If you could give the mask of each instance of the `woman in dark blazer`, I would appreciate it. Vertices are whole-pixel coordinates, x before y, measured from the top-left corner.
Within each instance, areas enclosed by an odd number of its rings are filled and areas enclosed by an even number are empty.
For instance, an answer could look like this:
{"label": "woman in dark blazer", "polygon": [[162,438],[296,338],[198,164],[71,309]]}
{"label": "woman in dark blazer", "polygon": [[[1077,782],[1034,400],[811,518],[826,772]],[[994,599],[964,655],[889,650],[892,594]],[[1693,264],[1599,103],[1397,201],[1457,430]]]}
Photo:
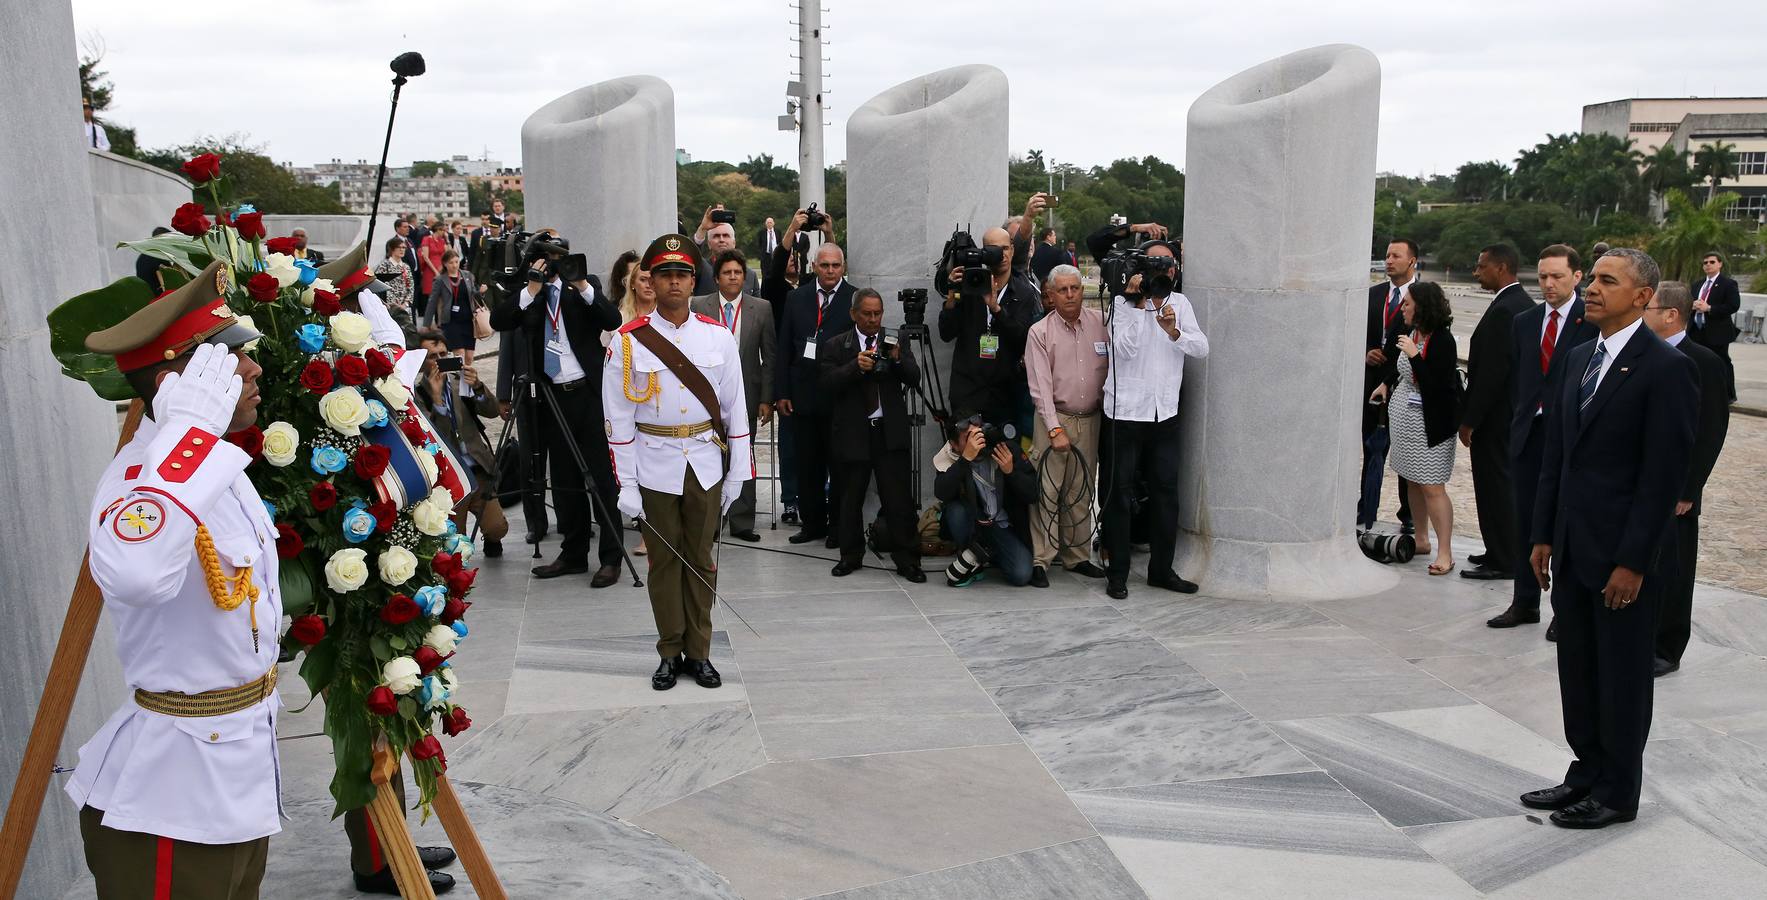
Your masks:
{"label": "woman in dark blazer", "polygon": [[1412,510],[1427,512],[1428,526],[1417,529],[1417,552],[1420,557],[1430,552],[1429,537],[1432,527],[1436,538],[1436,557],[1429,567],[1430,575],[1445,575],[1455,567],[1452,551],[1453,509],[1445,487],[1452,474],[1461,402],[1456,343],[1451,331],[1452,311],[1438,283],[1415,281],[1402,302],[1401,314],[1408,329],[1399,332],[1385,382],[1376,388],[1370,402],[1380,402],[1391,396],[1388,407],[1392,468],[1410,484]]}
{"label": "woman in dark blazer", "polygon": [[426,319],[423,324],[441,329],[448,350],[461,353],[465,365],[471,366],[476,345],[474,318],[478,294],[472,275],[461,268],[461,256],[457,250],[449,249],[444,252],[442,260],[443,270],[435,277],[429,297]]}

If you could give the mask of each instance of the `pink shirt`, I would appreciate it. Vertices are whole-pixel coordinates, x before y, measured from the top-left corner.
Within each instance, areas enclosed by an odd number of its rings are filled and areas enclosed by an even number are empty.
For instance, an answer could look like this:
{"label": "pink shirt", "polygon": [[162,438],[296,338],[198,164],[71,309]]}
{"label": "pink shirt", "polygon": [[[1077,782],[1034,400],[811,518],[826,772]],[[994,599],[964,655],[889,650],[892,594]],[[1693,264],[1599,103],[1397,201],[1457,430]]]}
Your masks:
{"label": "pink shirt", "polygon": [[1102,391],[1109,365],[1109,339],[1102,313],[1092,307],[1083,307],[1075,322],[1070,323],[1057,312],[1051,312],[1028,329],[1025,364],[1035,408],[1046,429],[1060,424],[1056,412],[1072,415],[1088,415],[1099,411],[1102,401]]}

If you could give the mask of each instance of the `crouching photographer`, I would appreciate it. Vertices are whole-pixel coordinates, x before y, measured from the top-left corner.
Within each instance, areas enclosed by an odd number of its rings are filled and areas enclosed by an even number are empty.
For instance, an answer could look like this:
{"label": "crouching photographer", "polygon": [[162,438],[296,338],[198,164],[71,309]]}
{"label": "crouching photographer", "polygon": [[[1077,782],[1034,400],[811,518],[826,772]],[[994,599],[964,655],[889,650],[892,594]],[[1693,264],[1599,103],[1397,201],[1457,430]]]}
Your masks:
{"label": "crouching photographer", "polygon": [[488,558],[502,555],[501,541],[510,527],[496,496],[497,466],[482,420],[499,416],[499,406],[473,365],[447,350],[446,337],[440,329],[428,328],[418,333],[420,345],[427,352],[415,390],[416,402],[429,416],[432,426],[454,455],[470,467],[476,488],[454,516],[456,527],[465,534],[467,513],[477,516],[484,536],[483,551]]}
{"label": "crouching photographer", "polygon": [[1031,580],[1032,560],[1028,536],[1029,510],[1039,494],[1036,470],[1019,449],[1015,429],[986,423],[978,414],[954,425],[954,438],[933,457],[935,496],[943,503],[942,523],[951,540],[962,548],[946,573],[947,585],[960,588],[981,579],[982,569],[991,564],[999,568],[1008,584],[1021,587]]}

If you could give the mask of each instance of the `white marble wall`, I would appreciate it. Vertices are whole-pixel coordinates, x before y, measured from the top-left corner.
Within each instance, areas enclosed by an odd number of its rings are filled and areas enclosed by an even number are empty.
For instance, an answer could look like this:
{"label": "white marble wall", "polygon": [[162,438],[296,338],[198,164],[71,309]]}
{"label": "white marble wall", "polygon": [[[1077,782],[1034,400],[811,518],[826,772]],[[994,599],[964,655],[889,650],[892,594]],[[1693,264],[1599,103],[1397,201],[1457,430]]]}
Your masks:
{"label": "white marble wall", "polygon": [[656,237],[675,230],[677,215],[674,108],[673,91],[667,83],[653,76],[630,76],[593,84],[566,94],[535,111],[521,127],[526,199],[523,229],[556,228],[576,250],[585,253],[591,269],[605,279],[616,256],[626,249],[641,251]]}
{"label": "white marble wall", "polygon": [[1381,72],[1373,54],[1351,45],[1328,45],[1285,55],[1237,74],[1201,95],[1189,111],[1187,136],[1184,287],[1211,342],[1210,356],[1187,367],[1183,404],[1180,571],[1217,595],[1316,599],[1372,593],[1392,585],[1395,576],[1361,556],[1354,543],[1353,510],[1358,494],[1364,310]]}
{"label": "white marble wall", "polygon": [[117,242],[147,239],[155,226],[168,226],[173,213],[182,204],[192,199],[192,185],[184,178],[152,165],[96,149],[88,149],[87,154],[97,232],[97,247],[104,266],[103,279],[105,283],[135,273],[136,252],[116,248]]}
{"label": "white marble wall", "polygon": [[[0,458],[5,460],[6,515],[0,517],[0,721],[0,778],[10,792],[85,545],[85,524],[96,478],[110,457],[118,427],[113,405],[97,399],[84,384],[64,378],[49,351],[45,315],[60,300],[101,285],[104,263],[93,250],[98,238],[87,150],[80,141],[80,96],[74,69],[77,55],[71,6],[65,2],[0,4],[0,82],[8,86],[0,107],[0,199],[0,293]],[[53,778],[18,897],[58,897],[84,864],[75,811]],[[72,764],[74,751],[99,726],[123,694],[108,623],[101,623],[58,762]]]}
{"label": "white marble wall", "polygon": [[[297,227],[307,230],[309,245],[323,252],[328,260],[336,259],[352,249],[367,237],[369,217],[365,214],[301,215],[279,214],[272,210],[265,210],[264,222],[270,236],[287,236]],[[369,249],[369,260],[374,263],[384,257],[384,242],[395,234],[392,225],[396,211],[388,211],[384,206],[374,230],[374,247]],[[469,222],[472,227],[477,227],[477,217],[472,217]]]}

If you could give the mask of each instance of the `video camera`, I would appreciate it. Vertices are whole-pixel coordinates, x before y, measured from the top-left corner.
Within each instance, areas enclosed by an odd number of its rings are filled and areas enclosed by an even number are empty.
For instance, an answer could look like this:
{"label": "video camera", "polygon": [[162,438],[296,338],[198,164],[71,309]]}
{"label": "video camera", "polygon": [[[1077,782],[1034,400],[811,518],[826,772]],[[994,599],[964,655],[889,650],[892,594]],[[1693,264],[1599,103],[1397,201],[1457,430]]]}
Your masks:
{"label": "video camera", "polygon": [[983,301],[992,286],[992,270],[1004,260],[1004,248],[996,246],[979,246],[968,232],[960,228],[955,230],[943,249],[941,254],[946,270],[961,268],[964,274],[959,287],[961,300]]}
{"label": "video camera", "polygon": [[492,261],[491,275],[494,286],[504,295],[518,291],[538,273],[543,281],[555,274],[568,283],[587,277],[587,262],[583,254],[571,254],[568,240],[546,233],[523,232],[502,235],[486,243],[485,250]]}
{"label": "video camera", "polygon": [[902,305],[904,313],[904,326],[924,327],[926,320],[926,312],[928,300],[928,291],[923,288],[911,288],[898,290],[898,300]]}
{"label": "video camera", "polygon": [[[1181,269],[1177,256],[1150,255],[1147,250],[1152,241],[1135,247],[1111,251],[1100,262],[1100,276],[1110,296],[1125,295],[1128,281],[1137,273],[1142,276],[1144,286],[1158,275],[1169,275],[1172,283],[1170,291],[1178,291],[1181,284]],[[1172,247],[1175,255],[1178,248]]]}

